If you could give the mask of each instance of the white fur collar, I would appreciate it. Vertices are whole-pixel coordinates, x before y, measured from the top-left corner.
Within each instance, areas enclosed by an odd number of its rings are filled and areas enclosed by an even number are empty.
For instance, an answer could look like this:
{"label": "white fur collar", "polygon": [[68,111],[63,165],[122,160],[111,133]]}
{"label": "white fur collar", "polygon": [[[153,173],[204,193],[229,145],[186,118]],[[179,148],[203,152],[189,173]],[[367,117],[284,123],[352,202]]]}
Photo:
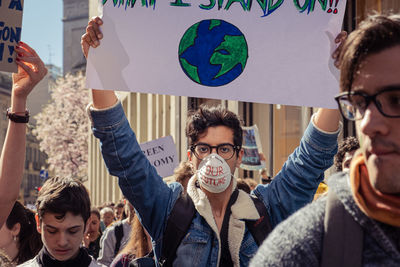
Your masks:
{"label": "white fur collar", "polygon": [[[239,255],[240,247],[244,236],[245,228],[245,222],[242,220],[256,220],[260,218],[257,210],[255,207],[250,195],[239,189],[239,194],[237,200],[231,207],[231,217],[229,221],[228,243],[234,266],[240,266]],[[187,192],[193,201],[196,209],[199,213],[207,222],[213,230],[218,238],[219,246],[221,248],[221,242],[218,229],[213,216],[210,203],[206,195],[202,190],[202,189],[196,186],[197,176],[195,175],[188,181]],[[233,182],[232,190],[236,189],[236,178],[233,178],[232,182]],[[221,250],[219,250],[217,267],[219,264]]]}

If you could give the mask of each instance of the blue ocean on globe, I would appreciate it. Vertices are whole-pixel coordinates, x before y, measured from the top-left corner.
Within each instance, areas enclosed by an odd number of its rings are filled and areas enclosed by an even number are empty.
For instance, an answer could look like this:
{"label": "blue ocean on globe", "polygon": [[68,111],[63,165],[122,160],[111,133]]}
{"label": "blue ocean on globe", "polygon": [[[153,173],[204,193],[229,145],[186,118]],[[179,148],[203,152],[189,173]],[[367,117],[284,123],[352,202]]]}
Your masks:
{"label": "blue ocean on globe", "polygon": [[185,33],[180,41],[179,50],[179,58],[182,69],[189,78],[199,84],[207,86],[221,86],[230,83],[242,73],[246,64],[248,56],[248,49],[245,37],[239,29],[226,21],[213,19],[214,20],[203,20],[191,26]]}

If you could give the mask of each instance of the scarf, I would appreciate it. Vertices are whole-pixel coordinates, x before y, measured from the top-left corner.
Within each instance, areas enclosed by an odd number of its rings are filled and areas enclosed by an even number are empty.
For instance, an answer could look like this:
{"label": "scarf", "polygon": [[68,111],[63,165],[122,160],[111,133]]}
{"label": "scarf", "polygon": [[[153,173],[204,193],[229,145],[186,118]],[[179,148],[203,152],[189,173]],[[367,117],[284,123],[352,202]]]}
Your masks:
{"label": "scarf", "polygon": [[381,222],[387,224],[397,227],[400,227],[400,197],[398,196],[388,194],[384,194],[373,188],[370,182],[368,172],[363,155],[360,153],[356,153],[351,164],[350,171],[350,178],[351,190],[356,203],[363,213],[369,217]]}
{"label": "scarf", "polygon": [[53,256],[52,257],[44,246],[41,251],[39,253],[37,259],[39,266],[46,267],[70,267],[68,266],[77,267],[87,267],[91,264],[92,259],[87,252],[86,249],[81,247],[77,256],[73,259],[68,260],[64,261],[60,261],[56,260]]}

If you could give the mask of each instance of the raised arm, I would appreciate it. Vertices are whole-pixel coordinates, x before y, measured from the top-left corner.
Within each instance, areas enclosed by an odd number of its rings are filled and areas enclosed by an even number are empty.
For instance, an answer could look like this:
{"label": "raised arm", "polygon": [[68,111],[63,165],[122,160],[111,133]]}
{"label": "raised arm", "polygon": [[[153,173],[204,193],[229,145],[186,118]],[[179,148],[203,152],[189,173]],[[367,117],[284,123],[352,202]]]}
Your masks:
{"label": "raised arm", "polygon": [[[93,101],[93,105],[89,107],[92,124],[93,135],[100,140],[103,158],[110,174],[119,178],[119,186],[124,195],[135,208],[139,215],[141,222],[153,239],[154,240],[159,240],[164,230],[164,224],[174,203],[181,191],[181,187],[176,185],[167,186],[143,153],[125,115],[121,104],[113,91],[99,90],[92,90]],[[90,21],[81,40],[82,50],[86,58],[90,47],[95,48],[100,45],[100,40],[102,37],[99,26],[103,23],[101,19],[97,17]]]}
{"label": "raised arm", "polygon": [[[99,17],[95,17],[89,21],[85,34],[81,37],[81,43],[82,51],[86,59],[88,56],[89,48],[91,47],[95,48],[100,45],[100,41],[103,37],[99,27],[104,23]],[[92,89],[91,91],[92,93],[93,107],[97,109],[105,109],[114,105],[118,100],[116,96],[114,91],[108,90],[100,90]]]}
{"label": "raised arm", "polygon": [[[334,132],[338,130],[340,117],[340,113],[338,109],[330,109],[320,108],[314,118],[314,123],[316,127],[322,131],[327,132]],[[347,38],[347,32],[342,30],[335,39],[335,43],[339,45],[338,46],[331,56],[334,61],[334,65],[338,68],[340,67],[340,55],[344,42]]]}
{"label": "raised arm", "polygon": [[320,130],[324,132],[335,132],[339,129],[340,113],[338,109],[332,109],[320,108],[317,112],[314,117],[313,116],[315,126]]}
{"label": "raised arm", "polygon": [[[252,192],[264,201],[270,214],[273,227],[293,213],[311,201],[319,184],[323,179],[325,170],[333,164],[333,158],[337,151],[337,138],[339,131],[339,126],[340,114],[338,110],[321,108],[312,118],[311,122],[304,134],[300,144],[288,158],[281,170],[273,180],[270,185],[260,185]],[[340,66],[340,54],[343,42],[347,37],[347,32],[341,32],[334,41],[339,44],[338,47],[332,55],[336,67]]]}
{"label": "raised arm", "polygon": [[[9,120],[9,123],[4,145],[0,159],[0,228],[7,218],[15,202],[18,197],[24,168],[26,144],[26,123],[19,123]],[[12,78],[13,84],[12,83],[11,106],[9,112],[13,113],[19,116],[25,116],[26,108],[26,101],[29,94],[35,86],[46,74],[47,70],[43,62],[34,50],[24,43],[20,42],[15,51],[18,55],[16,61],[18,68],[18,72],[13,74]]]}

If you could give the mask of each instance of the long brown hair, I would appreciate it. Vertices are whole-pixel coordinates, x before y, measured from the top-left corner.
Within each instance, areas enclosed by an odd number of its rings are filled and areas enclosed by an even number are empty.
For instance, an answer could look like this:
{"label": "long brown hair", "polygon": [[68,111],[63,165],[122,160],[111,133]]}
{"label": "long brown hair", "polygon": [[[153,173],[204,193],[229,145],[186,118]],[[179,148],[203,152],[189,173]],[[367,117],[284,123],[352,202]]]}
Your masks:
{"label": "long brown hair", "polygon": [[146,256],[151,250],[150,245],[148,242],[147,236],[145,231],[142,225],[139,220],[138,215],[133,218],[131,233],[130,231],[130,237],[128,243],[120,253],[121,254],[126,254],[135,255],[135,258],[138,258]]}

